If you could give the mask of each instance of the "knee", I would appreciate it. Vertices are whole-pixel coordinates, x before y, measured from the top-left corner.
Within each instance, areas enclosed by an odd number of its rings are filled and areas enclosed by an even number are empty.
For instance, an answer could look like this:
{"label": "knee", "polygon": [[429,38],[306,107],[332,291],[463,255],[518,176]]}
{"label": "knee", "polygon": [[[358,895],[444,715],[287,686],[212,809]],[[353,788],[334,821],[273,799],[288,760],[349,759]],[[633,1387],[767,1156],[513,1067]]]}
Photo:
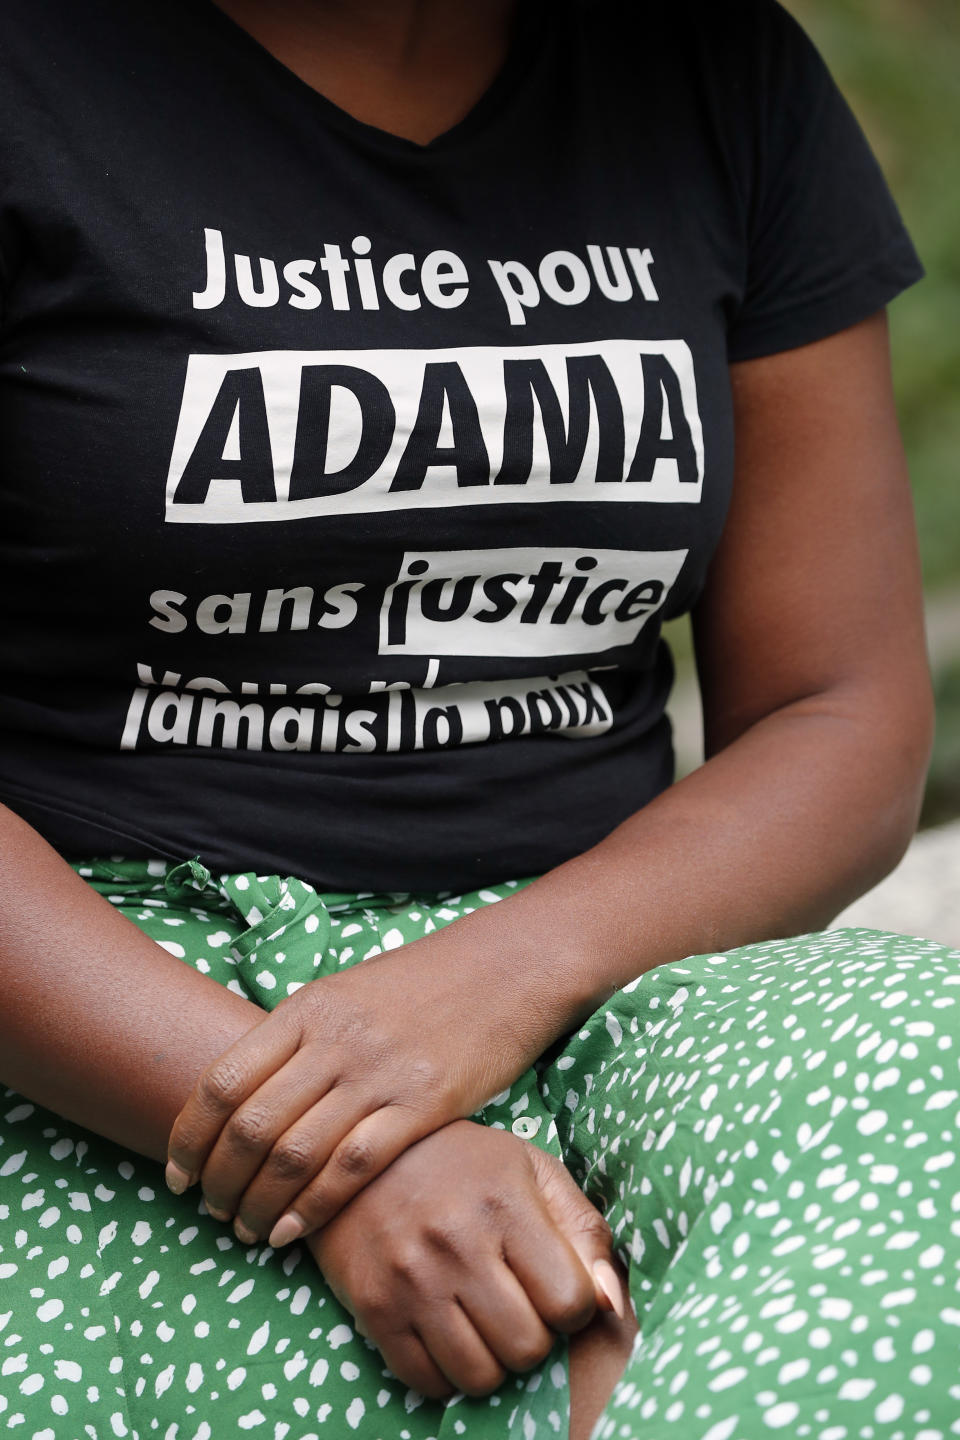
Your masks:
{"label": "knee", "polygon": [[901,1063],[929,1068],[942,1079],[956,1070],[960,1028],[960,970],[950,952],[932,942],[869,931],[843,930],[809,938],[809,962],[783,987],[781,999],[787,1003],[782,1026],[792,1041],[802,1040],[807,1069],[814,1069],[821,1060],[843,1058],[860,1088],[886,1089],[898,1084]]}

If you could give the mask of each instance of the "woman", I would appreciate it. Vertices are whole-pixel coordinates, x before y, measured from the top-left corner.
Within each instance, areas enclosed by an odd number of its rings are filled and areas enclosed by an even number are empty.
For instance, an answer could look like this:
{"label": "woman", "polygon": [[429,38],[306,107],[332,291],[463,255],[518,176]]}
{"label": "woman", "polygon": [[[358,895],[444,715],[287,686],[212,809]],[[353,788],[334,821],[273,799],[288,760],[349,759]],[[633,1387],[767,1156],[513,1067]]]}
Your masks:
{"label": "woman", "polygon": [[[920,269],[864,141],[805,38],[770,0],[661,6],[312,0],[16,4],[4,13],[2,503],[4,1081],[4,1272],[16,1340],[5,1365],[7,1414],[36,1436],[167,1435],[543,1436],[612,1435],[750,1436],[778,1428],[840,1440],[852,1425],[945,1427],[949,1309],[908,1348],[945,1267],[939,1172],[953,1157],[873,1090],[949,1097],[950,971],[937,947],[859,932],[809,935],[896,863],[914,828],[929,744],[930,708],[909,492],[893,408],[883,307]],[[672,789],[663,618],[693,609],[709,762]]]}

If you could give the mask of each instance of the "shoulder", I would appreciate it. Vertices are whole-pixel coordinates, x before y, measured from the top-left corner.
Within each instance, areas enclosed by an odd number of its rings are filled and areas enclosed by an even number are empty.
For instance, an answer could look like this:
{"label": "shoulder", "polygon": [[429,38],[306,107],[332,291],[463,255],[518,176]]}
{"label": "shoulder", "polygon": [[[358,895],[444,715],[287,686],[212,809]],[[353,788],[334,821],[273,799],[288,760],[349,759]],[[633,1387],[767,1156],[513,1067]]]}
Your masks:
{"label": "shoulder", "polygon": [[688,141],[717,154],[742,189],[769,134],[815,109],[830,81],[825,65],[802,27],[777,0],[574,0],[556,0],[549,13],[566,52],[567,72],[593,111],[610,123],[641,132],[671,150]]}
{"label": "shoulder", "polygon": [[138,0],[134,6],[118,0],[84,0],[80,5],[71,0],[0,0],[0,64],[6,72],[56,72],[62,84],[96,65],[107,66],[116,61],[130,45],[144,50],[157,33],[174,31],[189,7],[187,0]]}
{"label": "shoulder", "polygon": [[702,70],[728,79],[757,77],[759,72],[792,56],[803,59],[817,52],[800,24],[778,0],[657,0],[639,5],[636,0],[568,0],[550,13],[573,30],[592,56],[602,51],[618,70],[642,74],[652,58],[656,63]]}
{"label": "shoulder", "polygon": [[553,7],[550,13],[557,16],[565,11],[587,27],[614,27],[621,35],[666,34],[686,35],[692,43],[700,35],[742,39],[760,29],[802,33],[802,28],[779,0],[655,0],[651,3],[639,3],[635,0],[566,0],[565,4]]}
{"label": "shoulder", "polygon": [[802,98],[823,82],[827,69],[800,23],[776,0],[658,0],[641,4],[634,0],[558,0],[549,10],[546,23],[565,36],[570,65],[593,74],[599,86],[607,85],[641,105],[646,95],[652,100],[673,99],[677,107],[705,97],[713,118],[730,115],[742,124],[757,119],[784,98],[784,88]]}

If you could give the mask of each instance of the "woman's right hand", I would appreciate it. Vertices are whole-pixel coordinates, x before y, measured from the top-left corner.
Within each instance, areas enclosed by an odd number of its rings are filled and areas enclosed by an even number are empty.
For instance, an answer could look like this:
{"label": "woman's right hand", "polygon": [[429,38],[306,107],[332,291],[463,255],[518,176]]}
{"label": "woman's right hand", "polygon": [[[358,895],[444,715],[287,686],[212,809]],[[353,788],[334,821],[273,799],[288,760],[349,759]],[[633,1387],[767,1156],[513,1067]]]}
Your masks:
{"label": "woman's right hand", "polygon": [[305,1241],[337,1298],[355,1316],[358,1330],[377,1345],[395,1376],[427,1397],[441,1399],[459,1391],[476,1397],[496,1390],[508,1371],[527,1371],[547,1357],[559,1333],[574,1333],[587,1325],[598,1309],[624,1311],[626,1293],[611,1263],[611,1233],[604,1219],[582,1193],[561,1162],[510,1133],[459,1120],[413,1144],[324,1227]]}

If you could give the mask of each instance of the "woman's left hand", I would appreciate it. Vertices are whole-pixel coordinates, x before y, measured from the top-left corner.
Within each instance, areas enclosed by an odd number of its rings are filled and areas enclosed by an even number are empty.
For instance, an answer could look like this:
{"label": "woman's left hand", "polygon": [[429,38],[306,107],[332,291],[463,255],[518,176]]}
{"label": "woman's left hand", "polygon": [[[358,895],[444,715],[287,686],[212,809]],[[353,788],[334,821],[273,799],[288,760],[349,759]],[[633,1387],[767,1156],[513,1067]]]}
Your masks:
{"label": "woman's left hand", "polygon": [[525,1005],[502,981],[492,985],[489,966],[479,963],[475,942],[466,954],[456,924],[405,947],[304,985],[205,1068],[172,1126],[166,1182],[177,1191],[200,1179],[208,1208],[219,1219],[235,1216],[238,1235],[249,1242],[267,1235],[276,1247],[322,1226],[412,1143],[453,1120],[469,1116],[522,1073],[543,1047],[543,1037],[518,1035],[517,1014]]}

